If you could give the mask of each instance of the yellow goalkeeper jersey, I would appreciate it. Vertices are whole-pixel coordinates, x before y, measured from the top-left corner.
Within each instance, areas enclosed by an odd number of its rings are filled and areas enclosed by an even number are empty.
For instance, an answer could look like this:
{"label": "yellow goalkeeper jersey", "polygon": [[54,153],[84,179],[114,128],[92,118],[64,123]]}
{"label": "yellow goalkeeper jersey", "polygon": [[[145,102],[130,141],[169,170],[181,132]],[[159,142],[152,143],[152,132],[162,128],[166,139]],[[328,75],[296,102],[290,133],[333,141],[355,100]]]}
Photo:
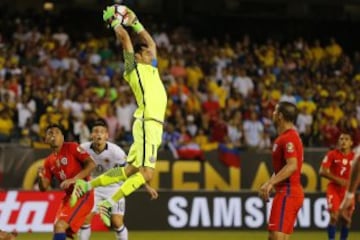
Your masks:
{"label": "yellow goalkeeper jersey", "polygon": [[124,74],[124,78],[130,86],[135,96],[138,107],[134,114],[134,118],[149,120],[155,120],[163,122],[164,120],[167,102],[167,96],[166,91],[159,74],[158,68],[148,64],[136,63],[129,69]]}

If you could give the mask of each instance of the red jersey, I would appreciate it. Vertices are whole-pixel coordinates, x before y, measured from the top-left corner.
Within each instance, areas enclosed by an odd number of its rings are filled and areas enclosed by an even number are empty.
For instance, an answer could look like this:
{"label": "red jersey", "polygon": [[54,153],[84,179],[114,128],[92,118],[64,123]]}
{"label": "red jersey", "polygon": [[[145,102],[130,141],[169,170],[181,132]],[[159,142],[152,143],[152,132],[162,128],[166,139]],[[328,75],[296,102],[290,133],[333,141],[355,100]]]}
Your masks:
{"label": "red jersey", "polygon": [[[59,152],[60,153],[51,153],[46,159],[44,164],[45,176],[47,179],[51,180],[52,176],[54,176],[61,182],[67,179],[70,179],[76,176],[83,168],[83,164],[85,160],[91,156],[76,143],[74,142],[64,142]],[[67,195],[71,195],[73,186],[65,190]]]}
{"label": "red jersey", "polygon": [[288,178],[277,184],[275,187],[277,191],[284,191],[288,194],[303,194],[303,192],[300,180],[301,174],[301,169],[303,161],[303,147],[302,142],[298,133],[295,129],[288,129],[276,138],[273,146],[272,153],[272,161],[275,174],[276,174],[287,164],[286,159],[291,158],[296,158],[298,167],[296,171]]}
{"label": "red jersey", "polygon": [[[354,159],[355,153],[352,151],[347,154],[342,153],[340,150],[336,149],[337,150],[333,150],[329,151],[323,160],[321,166],[324,168],[329,169],[330,173],[336,176],[337,177],[342,178],[347,180],[350,178],[351,168],[351,164]],[[341,187],[336,183],[330,180],[329,185],[333,185],[339,187]]]}

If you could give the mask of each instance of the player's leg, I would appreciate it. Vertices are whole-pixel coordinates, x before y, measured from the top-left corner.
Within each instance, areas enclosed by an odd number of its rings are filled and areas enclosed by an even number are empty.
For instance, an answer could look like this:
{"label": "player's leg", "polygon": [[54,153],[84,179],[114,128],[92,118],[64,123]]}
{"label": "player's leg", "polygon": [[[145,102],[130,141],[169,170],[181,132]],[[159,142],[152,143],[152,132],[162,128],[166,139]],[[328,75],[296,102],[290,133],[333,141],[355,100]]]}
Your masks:
{"label": "player's leg", "polygon": [[157,151],[159,146],[161,142],[162,134],[162,125],[157,122],[153,121],[138,121],[137,124],[138,127],[133,129],[139,133],[138,141],[134,143],[136,152],[134,152],[135,156],[135,161],[133,165],[139,168],[139,172],[135,174],[128,178],[120,188],[119,195],[113,195],[113,200],[116,201],[122,197],[130,195],[132,193],[146,182],[150,182],[153,176],[156,164],[157,156]]}
{"label": "player's leg", "polygon": [[304,198],[303,196],[289,196],[285,194],[280,193],[276,194],[272,204],[271,214],[270,216],[268,229],[269,231],[269,240],[289,240],[290,236],[293,231],[294,226],[298,212],[302,206]]}
{"label": "player's leg", "polygon": [[[73,206],[74,206],[80,197],[87,192],[94,188],[101,186],[105,186],[118,182],[123,181],[128,178],[126,176],[130,176],[135,173],[138,172],[138,168],[135,167],[129,164],[124,167],[118,167],[112,168],[107,171],[94,179],[88,182],[85,181],[80,179],[76,181],[73,192],[72,193],[70,202],[72,207]],[[132,152],[136,152],[135,148],[133,143],[130,149],[129,155],[128,159],[130,159],[130,153]]]}
{"label": "player's leg", "polygon": [[142,151],[137,151],[137,166],[139,166],[139,172],[132,175],[122,184],[118,191],[117,190],[111,198],[115,202],[119,201],[122,198],[130,195],[144,184],[152,179],[154,173],[156,160],[157,156],[157,146],[149,143],[140,144],[136,147]]}
{"label": "player's leg", "polygon": [[[111,169],[99,176],[89,182],[81,180],[77,180],[74,186],[73,192],[71,196],[71,200],[70,202],[72,206],[76,204],[77,200],[85,193],[91,189],[101,186],[106,186],[117,182],[124,181],[135,172],[134,168],[128,166],[134,165],[133,162],[136,162],[139,154],[138,155],[139,147],[139,143],[141,143],[145,136],[143,128],[143,122],[139,120],[135,120],[133,126],[133,130],[134,142],[130,148],[127,161],[130,163],[125,167],[116,167]],[[110,220],[108,223],[110,224]]]}
{"label": "player's leg", "polygon": [[114,229],[115,233],[116,240],[128,240],[128,231],[124,223],[125,207],[125,198],[122,198],[117,204],[112,207],[112,213],[111,220],[112,228]]}
{"label": "player's leg", "polygon": [[59,219],[55,222],[54,227],[54,231],[53,240],[66,240],[66,232],[69,226],[69,224],[63,219]]}
{"label": "player's leg", "polygon": [[99,204],[99,213],[101,218],[106,225],[110,227],[110,213],[109,211],[113,205],[121,199],[131,194],[152,178],[156,163],[158,147],[161,141],[162,133],[162,125],[156,122],[150,121],[145,121],[135,120],[133,128],[134,142],[131,148],[128,156],[129,158],[128,162],[133,166],[139,169],[139,172],[137,172],[128,177],[117,191],[108,199]]}
{"label": "player's leg", "polygon": [[280,232],[274,231],[270,231],[269,234],[269,238],[267,239],[272,240],[287,240],[291,237],[289,236],[291,235]]}
{"label": "player's leg", "polygon": [[339,214],[338,213],[338,212],[333,211],[329,210],[330,217],[330,221],[328,227],[327,226],[328,239],[330,240],[334,240],[335,238],[336,232],[336,228]]}
{"label": "player's leg", "polygon": [[334,240],[336,235],[336,228],[338,220],[339,215],[338,211],[340,203],[340,200],[338,194],[330,189],[328,189],[327,192],[326,196],[327,198],[328,209],[330,216],[330,220],[329,224],[327,228],[328,239],[330,240]]}
{"label": "player's leg", "polygon": [[79,240],[89,240],[91,236],[91,223],[92,219],[95,214],[95,212],[91,212],[86,218],[84,222],[80,228],[78,234]]}
{"label": "player's leg", "polygon": [[[349,232],[351,225],[351,217],[349,218],[344,218],[339,215],[339,220],[341,224],[340,240],[347,240],[348,238]],[[347,216],[352,216],[353,213],[355,208],[355,203],[353,202],[346,211],[347,211]]]}
{"label": "player's leg", "polygon": [[88,217],[94,207],[94,191],[91,191],[87,193],[81,198],[80,198],[76,205],[73,207],[70,206],[70,201],[66,202],[66,213],[64,217],[68,225],[68,227],[66,231],[68,237],[72,237],[75,233],[77,233]]}

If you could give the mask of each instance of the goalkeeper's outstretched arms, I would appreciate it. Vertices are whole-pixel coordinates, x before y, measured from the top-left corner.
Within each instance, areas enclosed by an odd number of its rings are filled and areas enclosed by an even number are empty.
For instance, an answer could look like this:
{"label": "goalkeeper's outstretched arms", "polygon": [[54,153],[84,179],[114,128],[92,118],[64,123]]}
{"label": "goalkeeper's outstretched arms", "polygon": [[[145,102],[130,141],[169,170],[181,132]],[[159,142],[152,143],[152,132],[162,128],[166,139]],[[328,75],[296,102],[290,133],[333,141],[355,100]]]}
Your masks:
{"label": "goalkeeper's outstretched arms", "polygon": [[157,57],[157,53],[156,44],[149,32],[147,31],[139,20],[136,15],[131,9],[127,8],[128,12],[129,19],[127,23],[125,25],[130,27],[138,34],[141,39],[147,46],[151,52],[154,59],[158,58]]}
{"label": "goalkeeper's outstretched arms", "polygon": [[103,20],[106,22],[113,28],[117,38],[118,38],[122,45],[124,51],[132,53],[134,52],[133,47],[130,36],[129,35],[126,29],[122,26],[121,21],[123,21],[119,19],[115,17],[114,18],[115,12],[115,7],[113,6],[108,6],[103,12]]}

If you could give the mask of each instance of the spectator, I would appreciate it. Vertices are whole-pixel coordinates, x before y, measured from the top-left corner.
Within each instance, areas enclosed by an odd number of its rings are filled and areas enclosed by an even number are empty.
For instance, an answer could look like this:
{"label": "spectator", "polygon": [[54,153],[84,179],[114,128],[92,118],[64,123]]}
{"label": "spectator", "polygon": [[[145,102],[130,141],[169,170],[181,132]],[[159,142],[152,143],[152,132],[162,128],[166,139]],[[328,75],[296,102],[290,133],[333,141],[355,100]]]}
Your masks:
{"label": "spectator", "polygon": [[343,111],[341,109],[338,104],[336,100],[332,100],[329,106],[324,109],[323,111],[325,116],[329,118],[332,118],[335,123],[336,124],[344,115]]}
{"label": "spectator", "polygon": [[7,109],[4,108],[0,110],[0,142],[10,142],[13,129],[14,129],[14,124]]}
{"label": "spectator", "polygon": [[297,127],[299,133],[304,145],[309,147],[309,143],[311,135],[311,127],[313,122],[313,118],[311,114],[309,114],[307,109],[306,106],[302,106],[304,107],[300,108],[300,112],[297,117],[296,123],[296,127]]}
{"label": "spectator", "polygon": [[252,111],[250,115],[250,119],[249,120],[245,120],[243,124],[244,134],[245,145],[251,150],[253,149],[253,150],[258,148],[262,139],[264,132],[264,128],[262,123],[258,120],[258,116],[256,112]]}
{"label": "spectator", "polygon": [[240,93],[245,99],[249,96],[251,96],[251,95],[254,90],[254,85],[253,81],[250,77],[246,75],[246,70],[241,68],[237,70],[233,81],[233,88],[234,88],[236,92]]}
{"label": "spectator", "polygon": [[323,126],[321,130],[323,138],[324,143],[326,147],[333,148],[335,147],[337,143],[337,139],[338,139],[340,134],[340,130],[336,124],[335,119],[331,117],[327,120],[329,121]]}

